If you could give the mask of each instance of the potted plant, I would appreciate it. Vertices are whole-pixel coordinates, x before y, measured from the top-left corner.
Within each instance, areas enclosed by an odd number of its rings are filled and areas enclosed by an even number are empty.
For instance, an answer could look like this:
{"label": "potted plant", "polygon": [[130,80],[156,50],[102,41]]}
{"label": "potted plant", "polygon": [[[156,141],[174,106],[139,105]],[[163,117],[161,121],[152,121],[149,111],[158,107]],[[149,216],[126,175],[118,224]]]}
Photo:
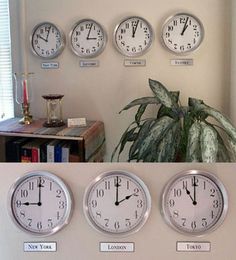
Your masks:
{"label": "potted plant", "polygon": [[[149,85],[154,95],[151,97],[144,97],[136,99],[123,108],[120,112],[124,111],[137,106],[138,107],[134,120],[128,127],[123,134],[118,144],[114,150],[111,160],[115,160],[119,161],[120,155],[129,143],[128,158],[128,162],[174,162],[178,161],[185,162],[230,162],[235,161],[236,155],[236,129],[228,119],[217,110],[207,105],[201,100],[189,97],[188,106],[182,106],[179,101],[179,92],[168,91],[166,87],[161,83],[155,80],[149,79]],[[157,116],[153,118],[147,118],[143,115],[147,107],[154,104],[157,108]]]}

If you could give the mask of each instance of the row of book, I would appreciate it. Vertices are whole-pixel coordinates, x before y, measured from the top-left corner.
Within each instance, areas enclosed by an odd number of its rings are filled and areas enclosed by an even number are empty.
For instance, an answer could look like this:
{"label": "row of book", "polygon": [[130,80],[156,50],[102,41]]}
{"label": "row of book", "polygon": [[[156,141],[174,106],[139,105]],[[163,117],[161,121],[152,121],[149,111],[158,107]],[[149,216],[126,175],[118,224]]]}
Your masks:
{"label": "row of book", "polygon": [[5,149],[6,153],[6,161],[9,162],[79,162],[80,160],[78,155],[78,151],[74,151],[74,141],[62,140],[53,139],[27,138],[24,137],[20,138],[14,138],[7,141]]}

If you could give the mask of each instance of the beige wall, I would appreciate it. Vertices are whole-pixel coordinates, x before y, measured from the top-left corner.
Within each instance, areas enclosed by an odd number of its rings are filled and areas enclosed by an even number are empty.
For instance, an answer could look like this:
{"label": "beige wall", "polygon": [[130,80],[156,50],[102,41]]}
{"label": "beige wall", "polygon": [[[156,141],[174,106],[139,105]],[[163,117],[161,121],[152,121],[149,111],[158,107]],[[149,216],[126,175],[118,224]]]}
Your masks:
{"label": "beige wall", "polygon": [[[18,59],[20,42],[25,45],[25,56],[29,71],[35,72],[34,87],[34,102],[32,106],[33,116],[45,117],[44,104],[41,95],[48,93],[64,93],[64,117],[86,117],[90,119],[98,119],[104,121],[106,129],[108,160],[122,133],[133,117],[133,110],[120,115],[117,113],[130,101],[138,97],[151,94],[147,82],[148,78],[160,80],[171,90],[180,90],[182,95],[182,103],[186,105],[187,97],[192,96],[204,99],[206,103],[228,113],[229,95],[229,11],[229,0],[199,0],[147,0],[142,3],[135,0],[122,0],[118,1],[104,0],[97,1],[85,0],[25,0],[26,11],[25,28],[27,40],[16,40],[17,32],[13,30],[14,62],[15,70],[19,70],[20,66]],[[167,17],[178,11],[183,11],[192,13],[199,17],[205,28],[205,37],[200,49],[187,57],[194,59],[194,67],[173,67],[169,65],[170,59],[176,57],[161,47],[160,36],[161,26]],[[138,15],[147,19],[153,27],[155,32],[155,39],[151,50],[141,58],[146,59],[147,65],[141,68],[127,68],[123,66],[124,59],[115,49],[112,43],[113,30],[117,22],[126,15]],[[75,22],[86,17],[94,19],[101,23],[108,33],[108,43],[104,52],[97,58],[101,65],[97,68],[79,68],[79,58],[74,55],[70,49],[68,33]],[[67,35],[67,45],[63,53],[56,59],[60,64],[60,70],[44,70],[40,68],[42,60],[32,55],[28,38],[32,29],[36,24],[43,21],[50,21],[59,25]],[[18,7],[15,0],[11,0],[12,8],[20,12],[24,9],[23,0],[18,1]],[[18,26],[23,30],[22,22],[13,17],[13,27]],[[21,46],[20,53],[24,52]]]}

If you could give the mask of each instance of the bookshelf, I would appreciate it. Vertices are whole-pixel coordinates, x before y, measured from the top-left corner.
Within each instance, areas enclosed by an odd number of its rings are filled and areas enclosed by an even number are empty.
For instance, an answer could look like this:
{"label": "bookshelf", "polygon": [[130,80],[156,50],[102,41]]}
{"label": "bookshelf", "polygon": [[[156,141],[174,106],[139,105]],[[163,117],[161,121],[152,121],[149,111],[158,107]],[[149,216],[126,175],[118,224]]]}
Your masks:
{"label": "bookshelf", "polygon": [[49,128],[42,126],[46,119],[36,119],[33,123],[29,125],[25,125],[19,124],[19,118],[11,118],[0,123],[0,162],[6,162],[6,149],[7,143],[11,142],[12,139],[22,138],[24,137],[30,140],[38,140],[47,139],[48,141],[59,140],[64,141],[66,144],[67,141],[71,143],[73,147],[73,154],[76,162],[102,162],[105,152],[105,135],[104,126],[103,122],[99,121],[87,121],[87,125],[83,127],[72,127],[68,128],[67,126]]}

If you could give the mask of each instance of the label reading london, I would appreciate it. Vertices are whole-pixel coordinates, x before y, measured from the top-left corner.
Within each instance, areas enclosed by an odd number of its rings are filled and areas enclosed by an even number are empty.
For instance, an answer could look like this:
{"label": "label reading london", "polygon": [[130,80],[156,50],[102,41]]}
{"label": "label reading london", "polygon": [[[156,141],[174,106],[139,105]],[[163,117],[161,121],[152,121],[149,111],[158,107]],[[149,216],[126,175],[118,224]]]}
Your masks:
{"label": "label reading london", "polygon": [[100,245],[100,252],[134,252],[134,243],[130,242],[126,243],[122,243],[106,242],[101,242]]}

